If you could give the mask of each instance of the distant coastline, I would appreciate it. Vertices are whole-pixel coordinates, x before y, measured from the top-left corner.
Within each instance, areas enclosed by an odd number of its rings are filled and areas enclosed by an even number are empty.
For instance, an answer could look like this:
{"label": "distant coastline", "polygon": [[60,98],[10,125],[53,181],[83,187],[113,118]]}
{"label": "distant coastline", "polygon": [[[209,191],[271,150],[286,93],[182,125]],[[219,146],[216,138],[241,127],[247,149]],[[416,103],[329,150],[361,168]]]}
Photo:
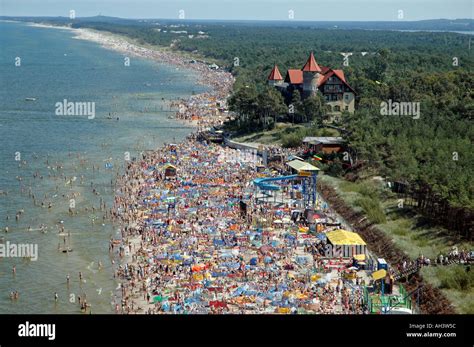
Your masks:
{"label": "distant coastline", "polygon": [[[185,122],[197,127],[198,122],[191,120],[190,109],[196,112],[200,110],[203,114],[208,111],[204,108],[196,107],[196,105],[201,104],[203,100],[218,100],[222,105],[230,94],[235,80],[232,74],[222,69],[218,70],[210,68],[207,64],[201,61],[194,60],[186,56],[184,52],[176,51],[172,51],[163,46],[146,46],[138,44],[128,37],[105,31],[99,31],[88,28],[73,28],[63,25],[54,25],[46,23],[27,22],[17,21],[10,21],[8,22],[23,23],[29,26],[40,28],[69,30],[75,34],[73,38],[98,43],[104,48],[125,54],[129,57],[135,57],[152,60],[158,63],[165,64],[173,66],[177,69],[185,69],[197,73],[198,81],[196,83],[210,88],[209,92],[204,93],[191,96],[188,100],[181,100],[181,114],[176,118],[187,121]],[[204,124],[207,126],[211,126],[215,124]]]}

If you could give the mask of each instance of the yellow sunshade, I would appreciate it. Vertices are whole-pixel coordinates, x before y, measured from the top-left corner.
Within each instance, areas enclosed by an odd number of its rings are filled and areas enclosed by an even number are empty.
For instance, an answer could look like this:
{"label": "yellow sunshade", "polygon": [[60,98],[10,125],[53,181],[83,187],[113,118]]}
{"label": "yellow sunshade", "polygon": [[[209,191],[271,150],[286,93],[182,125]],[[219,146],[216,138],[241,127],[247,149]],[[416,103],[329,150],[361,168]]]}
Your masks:
{"label": "yellow sunshade", "polygon": [[298,160],[295,160],[285,163],[292,168],[298,171],[307,171],[312,172],[319,171],[320,169],[306,162]]}
{"label": "yellow sunshade", "polygon": [[362,238],[356,233],[340,229],[332,231],[326,233],[326,235],[331,244],[336,245],[361,245],[365,246],[366,244]]}
{"label": "yellow sunshade", "polygon": [[385,277],[387,273],[385,269],[380,269],[382,270],[374,271],[376,272],[372,273],[372,277],[374,280],[378,280],[383,278]]}

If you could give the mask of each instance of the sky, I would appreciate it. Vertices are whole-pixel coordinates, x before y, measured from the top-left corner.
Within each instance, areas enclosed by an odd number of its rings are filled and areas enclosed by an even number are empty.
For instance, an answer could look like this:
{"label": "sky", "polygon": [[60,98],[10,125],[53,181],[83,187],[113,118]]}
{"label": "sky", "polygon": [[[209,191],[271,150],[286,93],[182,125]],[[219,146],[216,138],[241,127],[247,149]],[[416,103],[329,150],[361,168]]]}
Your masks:
{"label": "sky", "polygon": [[409,20],[470,18],[474,17],[474,0],[0,0],[0,15],[7,16],[69,16],[70,11],[74,9],[76,17],[84,17],[100,15],[128,18],[210,19],[227,20],[284,20],[325,21],[376,21]]}

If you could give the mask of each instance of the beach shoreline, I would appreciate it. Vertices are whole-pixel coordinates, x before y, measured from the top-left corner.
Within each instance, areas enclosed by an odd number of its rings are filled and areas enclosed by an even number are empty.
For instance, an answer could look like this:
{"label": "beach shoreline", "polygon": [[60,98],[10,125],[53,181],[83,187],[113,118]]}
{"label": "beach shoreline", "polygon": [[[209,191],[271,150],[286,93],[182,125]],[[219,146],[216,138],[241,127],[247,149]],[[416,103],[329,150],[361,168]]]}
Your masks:
{"label": "beach shoreline", "polygon": [[[223,70],[216,70],[201,62],[195,61],[191,61],[182,54],[164,49],[158,50],[136,44],[124,36],[111,33],[79,28],[80,29],[72,29],[75,34],[74,38],[99,43],[102,47],[128,55],[123,58],[136,57],[153,61],[157,63],[173,66],[177,69],[184,69],[196,74],[198,78],[197,84],[208,87],[210,91],[193,95],[188,98],[182,99],[177,102],[170,102],[170,107],[177,107],[176,119],[182,121],[186,124],[199,128],[208,128],[218,124],[222,124],[225,117],[220,110],[225,108],[227,98],[230,94],[235,80],[231,73]],[[205,117],[211,113],[215,117]]]}
{"label": "beach shoreline", "polygon": [[[120,284],[114,304],[116,313],[166,314],[171,313],[215,314],[228,313],[254,314],[271,313],[363,313],[361,291],[351,295],[350,287],[344,287],[339,272],[320,260],[317,254],[323,248],[308,248],[297,242],[300,231],[295,223],[282,228],[277,223],[278,217],[290,221],[291,209],[298,207],[289,193],[290,186],[285,185],[286,197],[281,196],[283,206],[277,207],[256,192],[252,181],[260,176],[255,168],[259,160],[255,154],[249,162],[248,155],[241,151],[199,141],[195,133],[191,133],[186,139],[175,144],[168,144],[142,155],[139,159],[129,162],[123,175],[117,178],[113,211],[113,221],[120,229],[120,235],[110,239],[109,253],[117,261],[113,277]],[[72,29],[76,38],[95,42],[106,48],[134,57],[149,59],[176,67],[190,69],[199,75],[199,82],[211,88],[208,92],[190,96],[173,104],[178,107],[175,119],[196,125],[201,129],[223,124],[226,117],[226,100],[232,89],[234,79],[230,73],[220,70],[215,70],[200,62],[192,62],[177,53],[141,47],[123,38],[86,29]],[[328,280],[324,286],[317,286],[314,279],[324,276]],[[167,171],[170,166],[176,169],[175,177],[169,179]],[[250,212],[242,215],[239,206],[246,203]],[[288,287],[288,294],[280,293],[280,286]],[[287,156],[291,151],[273,148]],[[323,266],[330,272],[319,275]],[[346,266],[346,262],[338,262],[337,267]],[[315,243],[317,237],[308,235]]]}
{"label": "beach shoreline", "polygon": [[[146,59],[159,64],[163,64],[180,69],[188,70],[196,75],[198,79],[195,83],[208,87],[209,91],[193,95],[178,101],[170,101],[170,107],[177,108],[175,119],[188,126],[201,129],[208,129],[215,125],[222,125],[228,116],[220,112],[226,108],[226,101],[232,90],[235,79],[231,73],[222,69],[215,69],[201,61],[194,60],[185,56],[184,52],[174,51],[164,46],[151,46],[141,45],[124,35],[120,35],[105,31],[100,31],[88,28],[74,28],[67,26],[53,25],[44,23],[11,21],[4,20],[8,22],[23,23],[29,26],[47,29],[69,30],[74,34],[74,39],[83,40],[96,43],[109,50],[124,54],[124,67],[126,58],[137,58]],[[212,113],[212,117],[200,117]]]}
{"label": "beach shoreline", "polygon": [[[191,62],[178,53],[162,50],[156,50],[139,46],[131,42],[125,37],[109,33],[105,33],[90,29],[73,28],[32,23],[28,25],[41,28],[62,29],[73,31],[75,39],[84,40],[97,43],[106,49],[112,50],[126,55],[126,57],[136,57],[153,61],[180,69],[186,69],[198,75],[198,84],[209,86],[209,91],[171,102],[170,107],[177,107],[175,119],[186,126],[190,126],[194,129],[190,133],[198,129],[204,129],[223,124],[225,116],[221,111],[225,106],[226,100],[232,89],[234,78],[230,73],[223,71],[215,71],[202,62]],[[118,252],[114,249],[112,240],[109,248],[117,259],[119,264],[138,264],[134,259],[139,248],[141,240],[139,234],[121,238]],[[114,303],[116,313],[120,313],[119,302],[126,296],[125,287],[129,281],[121,281],[114,276],[120,285],[117,289],[117,297]],[[137,307],[147,307],[147,301],[144,297],[134,295],[133,302]],[[113,271],[120,271],[122,265],[118,265]],[[130,227],[121,223],[121,227]],[[155,151],[150,155],[156,155]]]}
{"label": "beach shoreline", "polygon": [[[121,234],[120,240],[111,240],[109,248],[120,264],[114,274],[115,279],[120,283],[118,297],[119,302],[115,302],[115,313],[167,313],[162,311],[167,304],[157,306],[155,300],[164,292],[175,296],[169,300],[177,303],[175,307],[184,305],[183,297],[189,294],[188,290],[177,292],[167,292],[166,285],[158,288],[158,295],[152,293],[152,280],[150,266],[147,262],[147,250],[158,248],[167,243],[169,238],[156,235],[154,229],[150,229],[142,222],[143,214],[140,210],[140,194],[146,186],[144,179],[139,173],[145,163],[155,166],[160,157],[166,157],[167,144],[161,148],[149,153],[140,160],[130,163],[124,175],[117,185],[118,189],[115,198],[115,218],[120,226]],[[134,57],[148,59],[197,72],[200,78],[199,83],[209,87],[211,91],[190,97],[171,104],[179,109],[175,118],[202,130],[217,125],[222,125],[226,116],[223,112],[234,81],[233,76],[227,72],[214,70],[200,62],[191,62],[177,53],[164,50],[159,51],[139,46],[122,37],[107,33],[103,33],[88,29],[74,29],[75,38],[96,42],[106,48]],[[232,313],[272,313],[274,309],[270,307],[270,301],[265,299],[257,310],[244,308],[238,298],[226,301],[220,300],[222,294],[214,295],[208,298],[215,308],[197,309],[194,304],[187,305],[185,311],[192,313],[203,313],[202,309],[210,313],[225,313],[220,305],[225,305]],[[190,134],[186,140],[174,145],[186,152],[192,153],[194,147],[200,147],[198,157],[210,158],[216,155],[221,156],[225,153],[232,157],[239,156],[241,151],[219,147],[201,147],[194,134]],[[228,189],[240,191],[251,183],[241,178],[237,187],[228,182],[223,190],[224,197],[221,203],[229,204]],[[228,179],[227,175],[235,175],[239,177],[257,177],[248,172],[249,167],[236,169],[233,173],[226,171],[226,175],[218,175],[216,179],[225,183]],[[190,273],[190,277],[186,281],[194,289],[197,273]],[[341,304],[331,299],[331,310],[342,310]],[[327,287],[328,292],[321,295],[334,295],[329,293],[336,290],[336,283]],[[172,229],[176,221],[172,219],[165,223]],[[214,162],[212,168],[215,169],[226,162],[218,163]],[[196,227],[193,222],[190,227],[196,236]],[[205,185],[198,188],[201,193],[206,191]],[[233,287],[225,288],[228,296]],[[187,175],[178,164],[182,175]],[[166,161],[174,161],[172,155]],[[293,251],[286,255],[293,256]],[[178,279],[169,278],[174,282]],[[257,216],[251,216],[253,221]],[[207,179],[206,175],[200,178]],[[185,217],[184,224],[188,223]]]}
{"label": "beach shoreline", "polygon": [[[227,95],[231,92],[234,79],[231,73],[220,69],[213,69],[204,63],[199,61],[192,62],[186,57],[183,52],[169,50],[169,47],[161,46],[151,46],[141,45],[124,35],[120,35],[105,31],[101,31],[88,28],[74,28],[67,26],[61,26],[41,23],[29,22],[8,21],[8,22],[25,23],[30,26],[41,28],[67,30],[74,32],[74,39],[84,40],[100,44],[104,48],[108,49],[135,57],[147,59],[160,63],[190,70],[197,73],[200,79],[197,83],[213,88],[213,92],[220,96]],[[225,80],[226,84],[213,78],[216,74],[221,75],[219,80]]]}
{"label": "beach shoreline", "polygon": [[[90,29],[73,28],[62,26],[56,26],[39,23],[29,23],[13,21],[8,21],[10,22],[26,24],[35,28],[65,30],[74,34],[73,38],[97,43],[103,48],[124,54],[131,59],[131,64],[133,64],[133,57],[144,59],[151,60],[159,64],[164,64],[173,68],[189,71],[196,74],[198,83],[209,87],[208,91],[177,100],[169,100],[170,103],[174,103],[177,110],[175,117],[175,122],[183,125],[183,127],[190,128],[189,133],[194,132],[197,128],[210,127],[215,124],[220,124],[225,116],[218,110],[225,104],[225,100],[230,92],[234,80],[231,74],[225,71],[217,71],[209,68],[207,65],[200,62],[190,63],[188,59],[175,52],[156,50],[140,47],[134,44],[130,43],[126,37],[122,37],[106,32],[100,32]],[[128,257],[118,260],[113,254],[112,256],[115,260],[114,269],[122,261],[128,261]],[[139,239],[132,239],[131,243],[139,243]],[[116,300],[120,300],[119,296]]]}

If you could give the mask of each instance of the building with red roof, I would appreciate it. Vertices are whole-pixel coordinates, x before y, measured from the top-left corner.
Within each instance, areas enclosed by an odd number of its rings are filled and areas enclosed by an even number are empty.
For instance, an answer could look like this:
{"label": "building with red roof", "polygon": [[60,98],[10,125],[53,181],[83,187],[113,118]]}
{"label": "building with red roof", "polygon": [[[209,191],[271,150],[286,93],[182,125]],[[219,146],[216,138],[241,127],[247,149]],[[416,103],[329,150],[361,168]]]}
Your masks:
{"label": "building with red roof", "polygon": [[276,64],[269,75],[268,80],[269,85],[275,86],[287,96],[291,96],[296,91],[300,92],[302,98],[306,98],[321,92],[331,110],[330,114],[339,115],[344,111],[354,113],[355,99],[356,93],[346,80],[343,70],[334,69],[324,66],[318,64],[312,51],[309,58],[301,69],[288,69],[284,81]]}
{"label": "building with red roof", "polygon": [[302,70],[294,69],[289,69],[285,78],[285,82],[289,84],[294,85],[302,86],[303,82],[303,72]]}

